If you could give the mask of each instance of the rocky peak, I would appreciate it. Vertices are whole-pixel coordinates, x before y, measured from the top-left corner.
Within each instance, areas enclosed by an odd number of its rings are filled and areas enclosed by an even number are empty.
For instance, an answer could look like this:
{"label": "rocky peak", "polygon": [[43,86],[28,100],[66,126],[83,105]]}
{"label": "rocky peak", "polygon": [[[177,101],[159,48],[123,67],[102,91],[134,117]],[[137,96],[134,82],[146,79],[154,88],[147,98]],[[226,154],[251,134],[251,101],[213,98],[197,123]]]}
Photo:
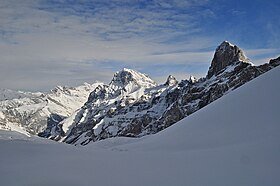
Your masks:
{"label": "rocky peak", "polygon": [[100,100],[113,99],[117,98],[118,96],[118,99],[122,99],[125,97],[129,96],[129,94],[139,90],[142,89],[151,88],[156,86],[157,84],[151,79],[146,75],[131,69],[124,68],[124,69],[114,74],[113,78],[109,84],[110,85],[103,85],[99,86],[93,91],[91,93],[89,97],[87,102],[90,103],[96,102],[101,103]]}
{"label": "rocky peak", "polygon": [[269,64],[276,66],[278,66],[280,63],[280,55],[278,58],[272,59],[269,61]]}
{"label": "rocky peak", "polygon": [[109,85],[110,86],[120,87],[124,87],[131,83],[132,83],[145,88],[149,88],[157,85],[156,84],[156,83],[146,75],[131,69],[124,68],[123,70],[116,73],[115,73],[113,78]]}
{"label": "rocky peak", "polygon": [[207,78],[211,78],[212,76],[217,74],[222,70],[228,66],[233,64],[236,62],[243,62],[247,63],[250,61],[249,60],[241,49],[237,46],[232,44],[227,41],[223,41],[217,48],[215,52],[214,57],[211,63],[207,76]]}
{"label": "rocky peak", "polygon": [[198,80],[196,77],[195,77],[191,75],[190,74],[189,82],[193,84],[199,81]]}
{"label": "rocky peak", "polygon": [[53,90],[52,88],[51,93],[57,94],[62,93],[68,90],[68,87],[64,86],[58,86],[60,85],[56,86]]}
{"label": "rocky peak", "polygon": [[178,84],[178,82],[176,78],[174,76],[170,75],[169,75],[165,84],[163,85],[169,86],[173,86],[177,84]]}

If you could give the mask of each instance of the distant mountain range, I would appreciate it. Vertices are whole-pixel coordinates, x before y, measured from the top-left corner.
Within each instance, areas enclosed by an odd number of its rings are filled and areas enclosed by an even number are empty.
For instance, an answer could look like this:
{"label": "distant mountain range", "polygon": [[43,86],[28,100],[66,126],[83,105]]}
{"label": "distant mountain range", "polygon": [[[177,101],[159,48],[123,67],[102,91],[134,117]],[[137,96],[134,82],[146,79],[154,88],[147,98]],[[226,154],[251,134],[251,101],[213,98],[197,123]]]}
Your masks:
{"label": "distant mountain range", "polygon": [[11,97],[7,96],[6,89],[2,91],[0,97],[2,101],[0,103],[0,128],[8,130],[16,130],[24,133],[37,134],[42,137],[77,145],[85,145],[91,142],[118,136],[139,137],[156,133],[170,126],[200,109],[221,97],[280,64],[280,57],[271,60],[267,63],[259,66],[254,66],[239,47],[228,42],[224,41],[217,47],[208,72],[206,77],[198,79],[192,76],[187,80],[177,81],[176,78],[170,75],[167,79],[166,83],[158,85],[150,78],[146,75],[130,69],[125,69],[114,74],[112,81],[108,84],[96,83],[91,85],[87,84],[75,88],[59,87],[53,90],[49,94],[16,92]]}
{"label": "distant mountain range", "polygon": [[85,84],[77,87],[66,87],[58,86],[52,90],[48,93],[39,93],[41,92],[34,93],[17,91],[7,90],[1,90],[0,95],[1,100],[0,103],[0,129],[17,131],[26,134],[36,135],[40,132],[46,129],[47,126],[56,125],[62,120],[67,117],[71,115],[76,110],[83,105],[87,98],[90,92],[94,90],[98,86],[102,83],[89,84]]}

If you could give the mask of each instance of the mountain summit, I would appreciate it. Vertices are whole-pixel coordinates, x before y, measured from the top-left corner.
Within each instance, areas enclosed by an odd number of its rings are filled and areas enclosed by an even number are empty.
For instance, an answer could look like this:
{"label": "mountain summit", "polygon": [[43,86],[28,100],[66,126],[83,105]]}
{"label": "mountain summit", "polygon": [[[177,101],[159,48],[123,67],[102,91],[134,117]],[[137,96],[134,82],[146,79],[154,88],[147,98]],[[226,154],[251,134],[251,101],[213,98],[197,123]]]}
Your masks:
{"label": "mountain summit", "polygon": [[176,78],[174,76],[170,75],[169,75],[165,84],[163,85],[169,86],[173,86],[178,84],[178,82]]}
{"label": "mountain summit", "polygon": [[156,86],[156,83],[146,75],[131,69],[124,68],[123,70],[116,73],[115,73],[113,78],[109,85],[110,86],[124,87],[131,83],[133,83],[139,86],[147,88],[151,87]]}
{"label": "mountain summit", "polygon": [[223,41],[217,48],[215,52],[214,57],[211,63],[207,76],[207,78],[211,78],[214,75],[216,75],[222,70],[226,67],[233,64],[237,62],[242,62],[249,63],[250,61],[246,56],[242,50],[237,46],[232,44],[227,41]]}

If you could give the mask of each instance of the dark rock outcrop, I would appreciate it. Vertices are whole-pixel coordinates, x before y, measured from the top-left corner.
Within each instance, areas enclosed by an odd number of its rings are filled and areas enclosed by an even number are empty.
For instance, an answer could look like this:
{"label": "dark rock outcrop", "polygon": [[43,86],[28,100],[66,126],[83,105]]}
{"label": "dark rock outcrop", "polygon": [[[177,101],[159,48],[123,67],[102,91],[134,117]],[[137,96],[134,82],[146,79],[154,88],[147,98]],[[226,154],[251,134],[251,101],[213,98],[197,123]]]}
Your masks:
{"label": "dark rock outcrop", "polygon": [[214,57],[211,63],[207,76],[207,78],[211,78],[214,75],[216,75],[222,70],[226,67],[233,64],[237,62],[243,62],[247,63],[250,61],[249,60],[245,55],[243,51],[238,47],[236,45],[232,45],[232,44],[226,41],[223,41],[217,48],[215,52]]}

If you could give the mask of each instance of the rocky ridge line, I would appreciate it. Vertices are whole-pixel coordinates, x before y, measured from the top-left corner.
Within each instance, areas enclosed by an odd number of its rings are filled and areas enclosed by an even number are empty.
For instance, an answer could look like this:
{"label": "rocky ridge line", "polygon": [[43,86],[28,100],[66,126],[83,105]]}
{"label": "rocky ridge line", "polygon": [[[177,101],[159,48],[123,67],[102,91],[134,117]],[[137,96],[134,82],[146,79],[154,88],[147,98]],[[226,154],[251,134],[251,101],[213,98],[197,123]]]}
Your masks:
{"label": "rocky ridge line", "polygon": [[[210,66],[207,77],[198,79],[192,77],[188,80],[184,80],[178,83],[174,76],[169,76],[165,84],[161,85],[157,85],[150,79],[146,76],[138,72],[132,70],[126,69],[114,75],[112,82],[108,85],[98,86],[90,95],[87,102],[73,115],[52,128],[51,132],[46,133],[45,137],[70,144],[85,145],[91,142],[117,136],[138,137],[156,133],[170,126],[214,101],[233,90],[280,64],[279,58],[272,60],[266,64],[258,66],[254,66],[245,55],[240,48],[225,41],[217,48]],[[66,130],[61,132],[62,127]],[[137,76],[132,75],[137,73]]]}

